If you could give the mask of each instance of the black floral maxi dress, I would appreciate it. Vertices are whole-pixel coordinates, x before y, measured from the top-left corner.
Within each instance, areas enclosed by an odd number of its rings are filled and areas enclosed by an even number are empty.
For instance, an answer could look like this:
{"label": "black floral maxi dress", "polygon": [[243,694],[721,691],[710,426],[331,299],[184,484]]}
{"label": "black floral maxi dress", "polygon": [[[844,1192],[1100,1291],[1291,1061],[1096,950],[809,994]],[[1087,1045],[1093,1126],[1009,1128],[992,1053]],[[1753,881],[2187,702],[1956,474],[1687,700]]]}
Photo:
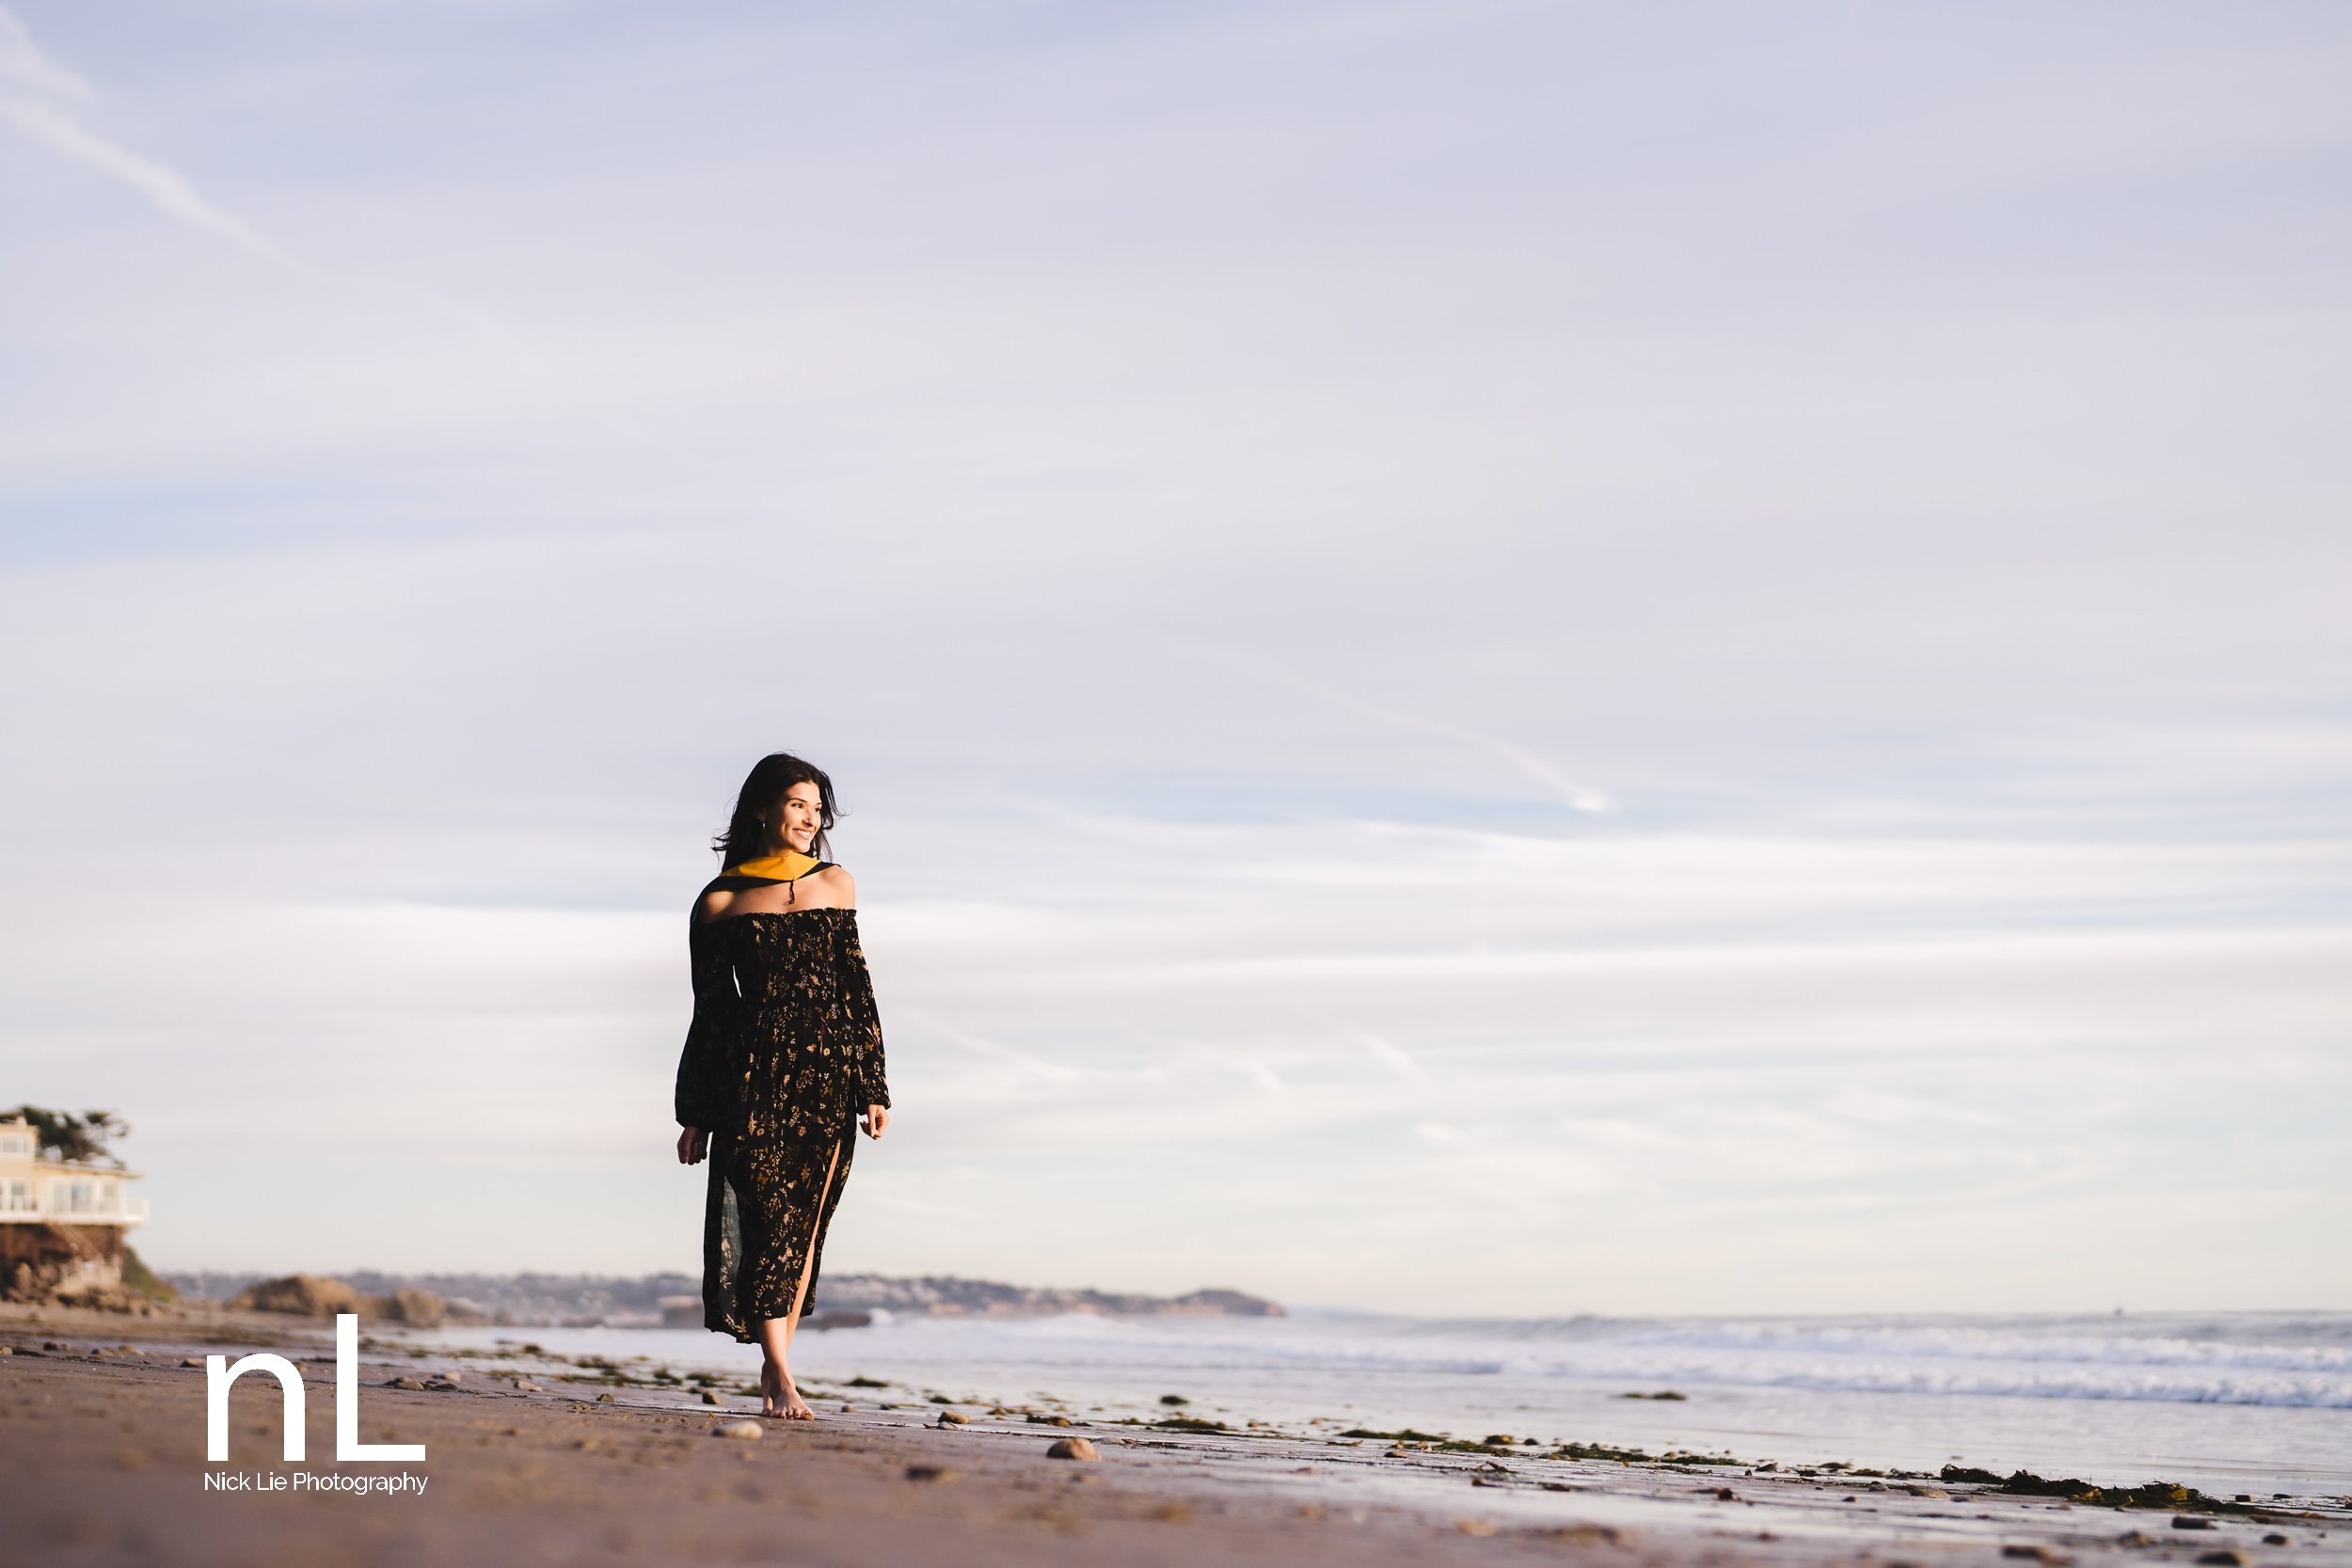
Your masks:
{"label": "black floral maxi dress", "polygon": [[[752,1343],[761,1320],[789,1317],[804,1270],[809,1280],[803,1311],[814,1309],[824,1235],[851,1165],[858,1117],[868,1104],[889,1105],[878,1014],[852,909],[826,908],[701,917],[699,897],[690,934],[694,1008],[675,1083],[675,1120],[710,1132],[704,1249],[705,1326]],[[764,885],[773,879],[722,877],[710,886]]]}

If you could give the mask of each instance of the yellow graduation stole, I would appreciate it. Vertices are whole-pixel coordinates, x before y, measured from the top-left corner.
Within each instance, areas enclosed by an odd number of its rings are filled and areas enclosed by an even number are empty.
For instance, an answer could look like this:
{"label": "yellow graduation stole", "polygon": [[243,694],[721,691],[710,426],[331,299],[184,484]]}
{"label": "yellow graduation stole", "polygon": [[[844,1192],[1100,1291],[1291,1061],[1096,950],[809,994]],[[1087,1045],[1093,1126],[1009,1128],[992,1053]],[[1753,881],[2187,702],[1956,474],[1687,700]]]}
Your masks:
{"label": "yellow graduation stole", "polygon": [[788,849],[775,854],[749,859],[729,864],[721,873],[722,877],[746,877],[777,881],[792,881],[829,863],[815,857]]}

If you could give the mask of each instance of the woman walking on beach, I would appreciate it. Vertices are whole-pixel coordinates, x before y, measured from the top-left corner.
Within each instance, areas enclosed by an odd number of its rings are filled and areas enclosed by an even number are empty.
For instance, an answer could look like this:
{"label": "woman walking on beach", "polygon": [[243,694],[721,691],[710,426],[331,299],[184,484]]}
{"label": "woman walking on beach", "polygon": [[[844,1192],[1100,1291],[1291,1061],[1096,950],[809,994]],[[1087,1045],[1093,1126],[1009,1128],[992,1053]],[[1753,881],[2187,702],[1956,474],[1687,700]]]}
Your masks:
{"label": "woman walking on beach", "polygon": [[710,1161],[705,1224],[703,1292],[707,1328],[763,1346],[763,1415],[813,1419],[791,1379],[787,1357],[794,1327],[811,1300],[826,1231],[852,1161],[852,1121],[879,1139],[890,1117],[882,1038],[857,928],[852,878],[825,856],[835,810],[833,786],[825,772],[792,755],[762,757],[743,784],[726,832],[716,843],[724,868],[699,895],[689,922],[694,1013],[678,1065],[675,1099],[681,1163]]}

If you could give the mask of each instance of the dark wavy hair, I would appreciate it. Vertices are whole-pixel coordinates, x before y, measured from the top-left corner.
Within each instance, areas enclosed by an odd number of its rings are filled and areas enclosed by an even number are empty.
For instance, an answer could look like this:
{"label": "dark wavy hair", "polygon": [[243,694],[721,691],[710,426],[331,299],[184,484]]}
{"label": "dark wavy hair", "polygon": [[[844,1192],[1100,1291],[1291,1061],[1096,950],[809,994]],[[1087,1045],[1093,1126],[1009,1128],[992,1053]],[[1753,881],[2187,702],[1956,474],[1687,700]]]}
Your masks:
{"label": "dark wavy hair", "polygon": [[787,791],[800,783],[816,784],[820,797],[820,827],[810,847],[818,860],[831,859],[828,835],[836,816],[835,792],[827,772],[790,753],[773,753],[759,759],[744,781],[726,829],[712,843],[723,866],[763,854],[767,839],[759,819],[763,813],[772,811]]}

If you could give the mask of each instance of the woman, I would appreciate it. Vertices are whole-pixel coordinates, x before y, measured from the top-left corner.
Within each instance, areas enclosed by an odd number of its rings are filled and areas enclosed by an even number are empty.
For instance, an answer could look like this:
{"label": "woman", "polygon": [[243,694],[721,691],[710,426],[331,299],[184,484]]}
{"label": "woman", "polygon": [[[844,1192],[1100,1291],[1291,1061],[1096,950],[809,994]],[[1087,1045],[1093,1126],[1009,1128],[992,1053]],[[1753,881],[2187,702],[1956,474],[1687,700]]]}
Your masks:
{"label": "woman", "polygon": [[828,775],[797,757],[779,753],[761,758],[743,784],[726,832],[716,843],[724,869],[700,894],[689,922],[694,1012],[678,1067],[675,1094],[679,1159],[689,1164],[711,1158],[703,1249],[706,1326],[763,1347],[763,1415],[812,1419],[787,1370],[790,1340],[818,1273],[825,1232],[852,1161],[852,1119],[878,1139],[890,1117],[882,1039],[856,924],[853,880],[826,858],[835,800]]}

